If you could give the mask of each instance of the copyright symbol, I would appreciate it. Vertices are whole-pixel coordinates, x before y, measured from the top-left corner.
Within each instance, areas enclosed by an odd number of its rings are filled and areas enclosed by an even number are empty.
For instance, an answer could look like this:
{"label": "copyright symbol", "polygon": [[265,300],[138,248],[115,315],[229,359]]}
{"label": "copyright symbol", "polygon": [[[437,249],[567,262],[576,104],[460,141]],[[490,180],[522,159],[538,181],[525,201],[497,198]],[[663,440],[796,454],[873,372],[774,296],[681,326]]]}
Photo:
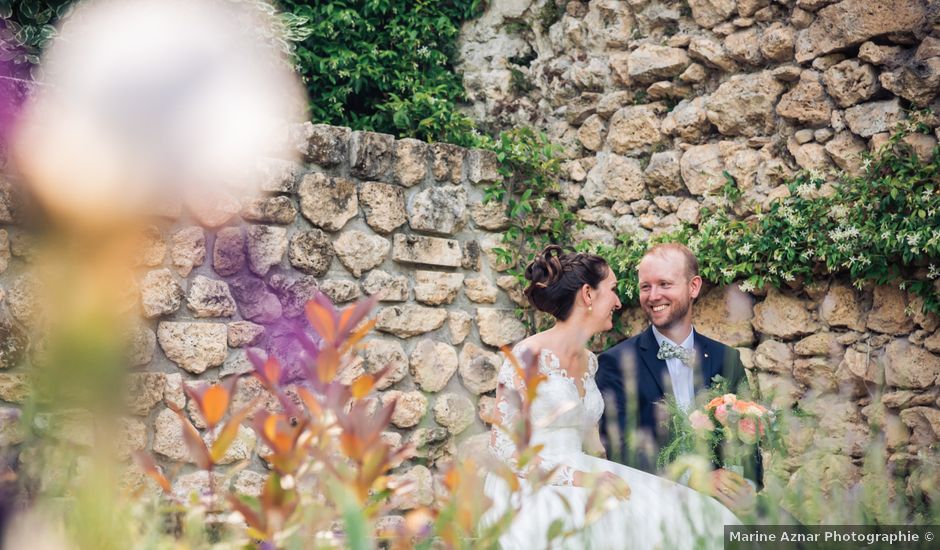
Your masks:
{"label": "copyright symbol", "polygon": [[934,535],[932,531],[929,531],[925,533],[924,537],[927,542],[931,542],[934,538]]}

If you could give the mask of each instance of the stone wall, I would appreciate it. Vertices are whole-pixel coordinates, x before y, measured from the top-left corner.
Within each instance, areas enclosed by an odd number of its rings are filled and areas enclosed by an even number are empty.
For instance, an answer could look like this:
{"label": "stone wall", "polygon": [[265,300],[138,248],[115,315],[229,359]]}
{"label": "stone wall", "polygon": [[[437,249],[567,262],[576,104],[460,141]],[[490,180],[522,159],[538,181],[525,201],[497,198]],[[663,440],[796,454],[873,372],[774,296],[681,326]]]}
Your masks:
{"label": "stone wall", "polygon": [[[380,401],[399,399],[388,438],[395,442],[414,440],[422,445],[418,461],[432,467],[455,456],[458,440],[484,431],[479,417],[492,407],[499,346],[523,339],[526,329],[513,312],[523,298],[512,277],[500,271],[491,252],[507,222],[501,210],[481,205],[483,188],[497,177],[495,157],[492,153],[309,123],[295,132],[304,164],[272,159],[265,163],[264,196],[211,211],[181,211],[144,231],[138,251],[136,301],[142,322],[135,328],[130,406],[121,455],[144,448],[168,466],[192,463],[170,404],[186,408],[198,429],[206,428],[182,388],[252,370],[245,351],[252,346],[290,358],[292,340],[280,334],[285,322],[303,320],[303,306],[319,288],[341,307],[364,296],[380,293],[376,327],[353,365],[338,374],[343,381],[390,364],[394,369],[380,385]],[[25,401],[29,364],[16,365],[26,354],[35,297],[29,270],[29,230],[15,224],[15,187],[4,183],[0,208],[0,305],[3,309],[0,396],[7,409]],[[223,462],[251,461],[251,467],[234,480],[244,490],[257,490],[264,468],[254,433],[245,427]],[[421,483],[404,508],[427,499],[432,475],[424,465],[402,468]],[[256,380],[248,376],[239,381],[235,408],[267,393]],[[18,443],[23,436],[0,428],[0,443]],[[183,491],[199,479],[185,474],[178,485]],[[263,406],[277,407],[269,395]]]}
{"label": "stone wall", "polygon": [[[123,449],[149,450],[166,465],[190,463],[171,404],[185,407],[200,427],[182,386],[247,371],[246,347],[290,350],[274,327],[281,320],[302,318],[302,304],[319,288],[341,305],[364,295],[382,293],[375,332],[343,379],[392,363],[392,376],[381,387],[381,400],[400,399],[388,439],[419,441],[423,453],[401,471],[420,485],[402,508],[431,501],[431,468],[456,456],[459,446],[478,452],[485,439],[483,420],[492,411],[498,345],[522,339],[526,331],[512,311],[525,300],[492,252],[508,222],[498,207],[480,205],[483,187],[497,177],[495,156],[480,151],[310,123],[296,132],[304,164],[270,160],[262,198],[206,212],[176,213],[150,229],[140,245],[137,297],[143,322],[136,330],[131,406]],[[744,192],[739,215],[786,193],[782,178],[800,168],[855,167],[851,154],[879,144],[907,104],[932,105],[940,82],[934,11],[916,0],[897,0],[886,17],[882,2],[730,0],[566,2],[558,19],[538,1],[493,2],[485,15],[464,28],[465,81],[477,114],[494,126],[534,123],[564,145],[568,160],[562,194],[588,225],[579,237],[611,241],[618,233],[648,234],[700,219],[700,207],[724,200],[715,194],[727,169]],[[940,440],[940,341],[937,316],[920,316],[918,302],[896,287],[853,287],[848,280],[747,295],[735,287],[709,289],[696,306],[696,327],[741,350],[754,385],[777,405],[821,413],[817,424],[790,430],[791,457],[778,473],[799,479],[804,452],[821,451],[840,461],[839,478],[859,479],[859,459],[872,440],[872,424],[882,427],[891,465],[909,465]],[[10,185],[0,186],[0,369],[0,399],[8,409],[25,401],[28,365],[16,366],[28,346],[33,289],[26,269],[31,253],[29,233],[16,224],[17,205]],[[253,432],[245,429],[225,462],[251,461],[234,480],[241,491],[256,492],[265,470]],[[265,393],[254,380],[240,381],[238,405]],[[639,310],[622,313],[631,335],[644,327]],[[6,424],[0,427],[0,443],[15,443],[22,437]],[[936,139],[923,135],[913,145],[929,150]],[[183,475],[181,490],[198,481]]]}
{"label": "stone wall", "polygon": [[[742,218],[789,194],[784,180],[801,169],[858,171],[861,165],[860,152],[877,148],[908,115],[906,109],[929,107],[940,113],[940,4],[926,0],[592,0],[510,0],[492,2],[483,16],[464,25],[461,38],[461,66],[473,116],[495,129],[519,125],[537,126],[563,147],[567,162],[561,197],[587,226],[574,237],[613,243],[619,234],[649,235],[669,231],[683,222],[699,224],[703,207],[724,204],[725,170],[733,177],[743,196],[732,208]],[[872,441],[872,424],[881,428],[889,450],[889,464],[903,475],[917,453],[930,450],[940,440],[940,345],[936,316],[921,316],[919,301],[895,287],[852,287],[852,281],[837,280],[825,285],[746,294],[735,288],[711,290],[698,302],[696,324],[703,332],[742,349],[753,382],[779,406],[798,405],[822,416],[817,427],[797,426],[790,441],[794,456],[781,474],[784,479],[807,463],[802,453],[814,450],[840,457],[844,477],[859,478],[858,460]],[[905,138],[920,155],[929,155],[940,136],[936,115],[928,119],[934,135],[915,134]],[[626,311],[623,319],[633,334],[644,324],[639,311]]]}

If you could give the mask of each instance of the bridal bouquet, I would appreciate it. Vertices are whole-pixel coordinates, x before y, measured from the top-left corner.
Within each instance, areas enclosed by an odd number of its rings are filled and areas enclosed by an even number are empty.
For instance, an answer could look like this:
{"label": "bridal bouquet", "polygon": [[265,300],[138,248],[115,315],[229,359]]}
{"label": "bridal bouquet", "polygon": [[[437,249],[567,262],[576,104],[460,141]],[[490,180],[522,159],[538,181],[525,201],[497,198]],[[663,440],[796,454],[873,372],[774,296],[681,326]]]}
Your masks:
{"label": "bridal bouquet", "polygon": [[693,454],[704,455],[713,463],[723,468],[740,472],[758,447],[769,448],[774,446],[778,436],[775,413],[758,403],[741,399],[735,393],[723,393],[712,398],[704,405],[689,411],[680,408],[673,398],[667,400],[670,422],[671,442],[662,448],[658,460],[661,469],[677,460],[680,456]]}

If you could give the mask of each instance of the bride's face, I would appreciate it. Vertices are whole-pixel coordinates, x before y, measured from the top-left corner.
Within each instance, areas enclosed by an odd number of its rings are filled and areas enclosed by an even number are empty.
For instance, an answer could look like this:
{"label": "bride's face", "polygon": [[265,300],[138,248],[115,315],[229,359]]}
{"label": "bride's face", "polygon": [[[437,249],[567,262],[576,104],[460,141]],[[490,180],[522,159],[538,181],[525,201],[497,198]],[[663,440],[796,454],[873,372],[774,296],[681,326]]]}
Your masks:
{"label": "bride's face", "polygon": [[591,303],[591,310],[588,314],[589,319],[596,323],[596,332],[601,332],[613,329],[613,313],[621,308],[621,303],[616,291],[617,280],[612,270],[608,269],[608,275],[598,286],[590,292],[592,298]]}

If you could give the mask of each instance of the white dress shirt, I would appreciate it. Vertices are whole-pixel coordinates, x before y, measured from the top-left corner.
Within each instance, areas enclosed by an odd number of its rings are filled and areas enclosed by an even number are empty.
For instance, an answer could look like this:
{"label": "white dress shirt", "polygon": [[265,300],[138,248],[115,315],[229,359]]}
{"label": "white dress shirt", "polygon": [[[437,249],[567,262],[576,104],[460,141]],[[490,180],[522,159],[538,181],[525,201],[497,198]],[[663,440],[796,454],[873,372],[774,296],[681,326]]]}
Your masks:
{"label": "white dress shirt", "polygon": [[[692,365],[687,365],[678,358],[668,358],[666,363],[672,383],[672,388],[678,404],[683,409],[688,411],[694,399],[694,373]],[[653,326],[653,333],[658,345],[661,345],[664,340],[667,340],[673,344],[692,351],[694,357],[694,328],[682,343],[676,343],[662,334]]]}

